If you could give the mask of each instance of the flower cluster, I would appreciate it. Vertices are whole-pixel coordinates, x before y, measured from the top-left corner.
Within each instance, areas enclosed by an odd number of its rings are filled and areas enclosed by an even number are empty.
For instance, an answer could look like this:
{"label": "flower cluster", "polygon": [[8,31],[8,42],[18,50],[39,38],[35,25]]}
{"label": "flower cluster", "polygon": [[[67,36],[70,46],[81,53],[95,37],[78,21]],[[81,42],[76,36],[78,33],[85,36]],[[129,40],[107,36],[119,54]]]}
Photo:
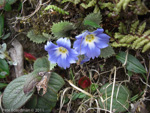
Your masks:
{"label": "flower cluster", "polygon": [[45,49],[48,53],[49,55],[49,59],[51,62],[52,63],[57,63],[58,65],[59,66],[64,68],[65,69],[70,67],[70,64],[75,63],[76,63],[76,60],[78,60],[78,56],[80,55],[84,55],[86,57],[80,62],[82,63],[86,62],[90,60],[90,58],[94,59],[94,58],[99,56],[101,52],[100,49],[105,48],[108,46],[109,38],[110,38],[107,34],[103,33],[105,31],[102,29],[98,29],[93,32],[86,31],[79,35],[75,37],[76,39],[75,43],[74,41],[73,48],[75,49],[71,49],[71,43],[69,39],[65,38],[61,38],[56,41],[57,45],[56,45],[51,42],[47,42],[47,45],[45,45]]}

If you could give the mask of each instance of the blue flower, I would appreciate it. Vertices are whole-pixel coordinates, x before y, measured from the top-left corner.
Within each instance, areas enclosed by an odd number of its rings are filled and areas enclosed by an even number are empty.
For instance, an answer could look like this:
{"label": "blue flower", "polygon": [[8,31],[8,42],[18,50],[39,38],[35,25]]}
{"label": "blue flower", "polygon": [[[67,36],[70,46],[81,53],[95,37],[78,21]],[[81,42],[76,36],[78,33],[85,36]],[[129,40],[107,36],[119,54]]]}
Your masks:
{"label": "blue flower", "polygon": [[108,46],[109,39],[110,37],[106,34],[102,32],[105,30],[101,29],[98,29],[93,32],[86,31],[81,34],[77,36],[76,37],[77,40],[75,41],[73,46],[78,53],[82,55],[85,54],[85,56],[89,57],[87,58],[93,58],[94,60],[94,58],[99,56],[101,51],[100,50],[100,49],[105,48]]}
{"label": "blue flower", "polygon": [[69,68],[71,63],[76,63],[76,60],[78,60],[78,53],[73,49],[71,49],[71,43],[69,39],[65,38],[61,38],[56,41],[57,45],[56,45],[51,42],[47,42],[47,45],[45,45],[45,50],[48,52],[49,56],[49,61],[51,61],[51,63],[57,63],[58,65],[59,66],[65,68],[63,69]]}

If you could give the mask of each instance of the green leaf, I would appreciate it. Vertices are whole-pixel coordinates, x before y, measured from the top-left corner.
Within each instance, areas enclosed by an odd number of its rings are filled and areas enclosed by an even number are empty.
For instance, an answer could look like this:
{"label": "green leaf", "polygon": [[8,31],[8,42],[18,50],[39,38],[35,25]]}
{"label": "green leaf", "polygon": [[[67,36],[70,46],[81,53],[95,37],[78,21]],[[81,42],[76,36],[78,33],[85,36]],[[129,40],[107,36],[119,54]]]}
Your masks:
{"label": "green leaf", "polygon": [[79,98],[80,99],[87,97],[87,95],[83,93],[73,93],[72,98],[72,100],[75,100]]}
{"label": "green leaf", "polygon": [[9,84],[4,83],[0,83],[0,89],[5,87]]}
{"label": "green leaf", "polygon": [[86,24],[91,26],[95,28],[100,27],[99,25],[102,21],[102,16],[100,12],[98,13],[91,13],[87,15],[84,19],[83,23],[84,23],[85,26]]}
{"label": "green leaf", "polygon": [[[126,66],[127,70],[137,73],[141,73],[142,74],[146,73],[146,71],[142,64],[140,63],[138,59],[133,56],[129,54],[128,57]],[[120,52],[120,53],[116,55],[117,60],[121,61],[121,63],[124,63],[126,58],[126,53],[124,52]]]}
{"label": "green leaf", "polygon": [[10,4],[8,3],[6,3],[4,9],[6,11],[11,11],[12,9]]}
{"label": "green leaf", "polygon": [[2,100],[4,108],[7,109],[17,109],[21,107],[28,101],[31,96],[32,96],[33,92],[28,93],[30,94],[25,95],[23,91],[24,84],[26,80],[28,77],[28,75],[24,75],[24,76],[19,77],[14,80],[8,84],[8,85],[5,89],[4,91]]}
{"label": "green leaf", "polygon": [[[129,108],[130,92],[127,88],[127,87],[124,86],[119,84],[115,84],[113,98],[112,109],[117,112],[122,112],[127,111],[125,110]],[[102,96],[102,100],[100,97],[99,101],[100,107],[105,109],[110,110],[111,99],[112,95],[113,84],[105,83],[107,84],[103,85],[100,89],[100,92]]]}
{"label": "green leaf", "polygon": [[100,57],[105,58],[107,58],[115,54],[115,53],[112,47],[110,46],[107,47],[102,49],[101,48],[101,52]]}
{"label": "green leaf", "polygon": [[47,92],[44,96],[40,96],[39,95],[37,104],[36,108],[39,108],[43,110],[43,112],[49,112],[51,111],[53,107],[55,107],[57,100],[57,94],[58,92],[65,83],[61,76],[53,72],[52,71],[50,79],[48,83],[48,87]]}
{"label": "green leaf", "polygon": [[10,4],[14,4],[17,0],[6,0],[6,2]]}
{"label": "green leaf", "polygon": [[72,23],[65,21],[63,22],[53,23],[53,25],[51,29],[53,35],[54,33],[54,36],[60,38],[61,37],[65,37],[70,36],[70,32],[75,29],[74,25]]}
{"label": "green leaf", "polygon": [[94,22],[89,20],[85,20],[84,23],[84,25],[88,25],[95,28],[100,28],[100,24],[99,26],[98,24]]}
{"label": "green leaf", "polygon": [[2,37],[4,28],[4,15],[0,15],[0,39]]}
{"label": "green leaf", "polygon": [[27,37],[32,41],[36,43],[42,43],[48,40],[48,38],[44,37],[42,34],[38,33],[36,34],[34,30],[31,30],[27,33]]}
{"label": "green leaf", "polygon": [[47,57],[41,57],[43,58],[38,58],[34,63],[34,70],[36,70],[42,68],[47,68],[47,72],[49,70],[50,66],[50,65],[49,61]]}
{"label": "green leaf", "polygon": [[37,103],[38,96],[37,95],[33,95],[30,99],[25,105],[26,108],[30,109],[34,109],[36,107]]}
{"label": "green leaf", "polygon": [[9,73],[9,67],[7,62],[5,61],[7,60],[1,59],[0,60],[0,78],[4,78],[9,75],[10,71]]}

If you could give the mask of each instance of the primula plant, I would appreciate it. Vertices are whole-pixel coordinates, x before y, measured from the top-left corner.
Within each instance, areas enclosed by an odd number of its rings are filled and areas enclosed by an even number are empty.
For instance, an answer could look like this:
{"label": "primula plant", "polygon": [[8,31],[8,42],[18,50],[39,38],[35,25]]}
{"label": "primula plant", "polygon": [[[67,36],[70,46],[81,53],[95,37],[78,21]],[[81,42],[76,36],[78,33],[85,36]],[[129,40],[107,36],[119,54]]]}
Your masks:
{"label": "primula plant", "polygon": [[90,58],[94,58],[99,56],[101,52],[100,49],[106,48],[108,46],[109,40],[110,37],[106,34],[102,32],[105,30],[101,29],[97,29],[96,31],[92,32],[86,31],[81,34],[77,36],[76,35],[76,40],[73,45],[73,48],[75,49],[71,49],[71,43],[69,39],[65,38],[61,38],[56,41],[57,45],[56,45],[51,42],[47,42],[47,45],[45,45],[45,50],[48,52],[49,56],[49,61],[52,63],[57,63],[58,65],[59,66],[64,68],[65,69],[70,67],[70,64],[75,63],[78,59],[77,55],[83,55],[87,56],[83,59],[82,63],[86,61],[90,60]]}
{"label": "primula plant", "polygon": [[149,87],[150,63],[150,57],[149,53],[150,47],[150,29],[149,25],[150,21],[149,15],[150,11],[148,0],[66,0],[0,0],[0,95],[1,99],[0,112],[5,113],[12,112],[25,113],[23,112],[38,113],[99,113],[103,112],[112,113],[150,113],[150,103],[149,99],[150,91]]}

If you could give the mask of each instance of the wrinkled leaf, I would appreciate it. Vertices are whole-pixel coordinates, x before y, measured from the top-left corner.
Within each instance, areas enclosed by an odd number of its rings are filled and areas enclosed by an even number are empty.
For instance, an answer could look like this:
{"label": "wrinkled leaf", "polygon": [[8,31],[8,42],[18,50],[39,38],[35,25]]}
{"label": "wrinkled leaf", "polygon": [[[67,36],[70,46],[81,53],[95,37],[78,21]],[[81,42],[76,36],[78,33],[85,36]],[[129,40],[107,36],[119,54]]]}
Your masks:
{"label": "wrinkled leaf", "polygon": [[43,58],[39,58],[35,61],[34,66],[34,70],[42,68],[47,68],[49,71],[50,64],[47,57],[41,57]]}
{"label": "wrinkled leaf", "polygon": [[[113,98],[112,106],[112,110],[116,111],[115,112],[115,113],[118,112],[122,112],[127,111],[125,110],[129,108],[129,107],[130,92],[129,91],[125,86],[119,84],[115,84]],[[110,110],[111,99],[112,95],[112,90],[113,84],[105,83],[107,84],[103,85],[100,89],[100,92],[102,96],[102,100],[100,97],[99,101],[101,109],[102,108],[106,108],[104,109]]]}
{"label": "wrinkled leaf", "polygon": [[8,74],[9,76],[9,68],[8,64],[5,59],[0,59],[0,78],[5,78]]}
{"label": "wrinkled leaf", "polygon": [[87,15],[84,19],[83,24],[91,25],[88,27],[92,27],[91,26],[95,28],[100,27],[99,25],[102,21],[102,16],[100,12],[98,13],[91,13]]}
{"label": "wrinkled leaf", "polygon": [[26,104],[25,107],[29,109],[32,109],[36,107],[37,103],[38,96],[37,95],[33,95],[30,99]]}
{"label": "wrinkled leaf", "polygon": [[24,76],[19,77],[14,80],[8,84],[8,85],[5,89],[4,91],[2,100],[4,108],[7,109],[17,109],[21,107],[28,101],[31,96],[32,96],[33,92],[31,92],[26,95],[24,94],[23,90],[24,84],[26,80],[28,77],[28,75],[24,75]]}
{"label": "wrinkled leaf", "polygon": [[43,36],[43,35],[39,33],[35,33],[35,31],[34,30],[30,30],[27,34],[27,37],[32,41],[36,43],[42,43],[46,41],[47,40],[49,39]]}
{"label": "wrinkled leaf", "polygon": [[111,57],[111,56],[115,54],[115,53],[112,47],[110,46],[107,47],[102,49],[101,48],[101,52],[100,57],[105,58]]}
{"label": "wrinkled leaf", "polygon": [[[126,66],[127,70],[131,71],[132,72],[139,73],[143,74],[147,72],[146,71],[142,64],[139,62],[139,60],[130,54],[129,53]],[[121,61],[121,63],[124,63],[126,58],[126,53],[124,52],[120,52],[120,53],[116,55],[117,60]]]}

